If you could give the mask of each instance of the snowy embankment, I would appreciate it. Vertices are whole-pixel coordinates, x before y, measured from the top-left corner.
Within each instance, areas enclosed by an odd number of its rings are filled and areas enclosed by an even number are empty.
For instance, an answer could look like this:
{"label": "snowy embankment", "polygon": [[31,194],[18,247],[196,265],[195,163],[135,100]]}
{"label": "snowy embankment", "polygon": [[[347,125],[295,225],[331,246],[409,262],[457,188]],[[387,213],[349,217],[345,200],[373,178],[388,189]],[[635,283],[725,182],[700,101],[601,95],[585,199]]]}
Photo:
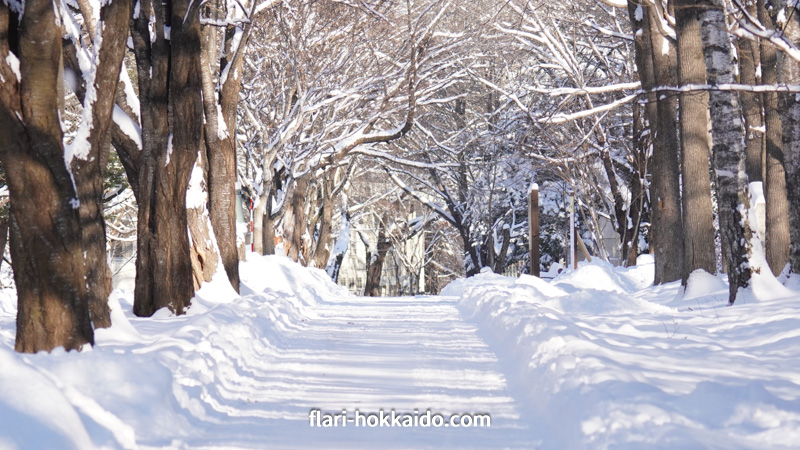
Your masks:
{"label": "snowy embankment", "polygon": [[[278,403],[291,399],[293,392],[275,387],[281,382],[272,383],[273,392],[257,391],[259,368],[281,351],[287,332],[302,322],[314,317],[314,307],[321,298],[336,293],[347,295],[345,290],[333,285],[323,272],[299,270],[283,258],[265,259],[261,264],[242,264],[243,296],[239,297],[223,279],[208,284],[197,294],[186,316],[174,317],[163,309],[147,320],[131,315],[132,292],[116,289],[110,299],[113,327],[95,332],[96,346],[81,353],[56,350],[51,354],[21,355],[13,352],[16,306],[14,289],[0,289],[0,448],[135,448],[139,445],[179,448],[198,442],[214,442],[218,445],[256,447],[265,444],[263,430],[256,430],[261,411],[250,405],[265,396]],[[238,422],[225,421],[231,416],[243,418]]]}
{"label": "snowy embankment", "polygon": [[[526,275],[518,279],[486,274],[452,283],[443,293],[460,297],[459,306],[465,318],[477,324],[481,334],[506,368],[511,390],[526,396],[517,400],[526,405],[523,412],[532,423],[534,434],[542,437],[545,448],[665,447],[670,448],[798,448],[800,433],[800,295],[780,286],[771,291],[746,292],[734,307],[727,307],[727,285],[719,278],[700,272],[693,274],[686,294],[679,295],[679,283],[651,287],[653,264],[643,256],[640,266],[631,269],[613,268],[602,263],[588,264],[548,282]],[[756,279],[755,287],[769,285],[767,281]]]}

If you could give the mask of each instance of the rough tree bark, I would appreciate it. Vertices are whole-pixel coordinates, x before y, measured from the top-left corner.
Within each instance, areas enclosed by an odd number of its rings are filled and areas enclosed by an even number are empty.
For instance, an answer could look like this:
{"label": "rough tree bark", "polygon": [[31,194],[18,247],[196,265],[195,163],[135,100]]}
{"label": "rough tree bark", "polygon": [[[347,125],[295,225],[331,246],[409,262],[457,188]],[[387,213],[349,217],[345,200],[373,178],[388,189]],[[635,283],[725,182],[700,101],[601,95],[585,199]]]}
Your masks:
{"label": "rough tree bark", "polygon": [[203,283],[211,281],[217,271],[221,259],[219,249],[209,215],[208,206],[207,187],[205,175],[205,152],[201,149],[198,153],[196,162],[191,176],[186,200],[188,225],[190,240],[190,254],[193,273],[193,286],[195,290],[200,289]]}
{"label": "rough tree bark", "polygon": [[[749,206],[748,180],[745,171],[745,147],[740,107],[737,96],[729,91],[711,90],[709,94],[710,113],[712,124],[714,165],[717,179],[720,232],[727,262],[729,285],[729,303],[734,304],[739,289],[748,286],[751,276],[749,257],[750,230],[746,219]],[[712,85],[734,83],[733,68],[735,64],[727,31],[724,0],[708,0],[701,2],[702,10],[700,14],[703,49],[708,81]]]}
{"label": "rough tree bark", "polygon": [[310,174],[306,173],[298,178],[294,181],[289,204],[286,213],[283,218],[286,253],[289,258],[304,265],[308,265],[308,261],[302,259],[305,247],[304,235],[306,234],[307,226],[307,200],[310,183]]}
{"label": "rough tree bark", "polygon": [[[652,231],[654,235],[655,249],[655,284],[665,283],[681,279],[684,259],[684,231],[682,223],[678,151],[679,145],[678,136],[677,99],[673,96],[659,95],[657,102],[657,119],[655,123],[651,176]],[[655,9],[651,8],[648,15],[653,63],[654,82],[660,86],[677,84],[676,52],[674,45],[658,32],[656,22],[661,20]]]}
{"label": "rough tree bark", "polygon": [[[628,9],[634,36],[635,61],[640,81],[644,90],[650,90],[656,86],[653,71],[653,61],[649,22],[643,19],[650,17],[649,7],[640,4],[638,5],[633,2],[628,2]],[[637,137],[636,144],[643,147],[646,153],[652,143],[652,138],[655,133],[655,124],[658,120],[657,109],[657,94],[652,92],[644,95],[639,104],[644,104],[639,110],[644,109],[641,119],[634,118],[634,127],[641,127]],[[629,253],[628,265],[635,265],[636,259],[631,260]],[[645,125],[649,128],[649,134],[645,134],[643,129]],[[651,235],[651,246],[655,249],[655,243]],[[641,181],[639,187],[643,187]],[[647,173],[646,169],[643,174]]]}
{"label": "rough tree bark", "polygon": [[5,81],[0,84],[0,152],[6,172],[11,199],[10,222],[10,242],[18,300],[17,326],[15,347],[16,351],[33,353],[62,346],[67,350],[79,349],[86,344],[93,344],[93,332],[90,320],[82,251],[80,219],[77,208],[77,194],[65,163],[57,91],[61,61],[61,31],[56,22],[55,3],[48,0],[27,0],[24,6],[24,13],[19,23],[6,4],[0,4],[0,75]]}
{"label": "rough tree bark", "polygon": [[380,284],[382,271],[386,256],[392,245],[390,240],[386,234],[386,222],[389,216],[385,214],[381,221],[376,245],[376,249],[374,254],[368,255],[366,280],[364,296],[376,297],[380,296]]}
{"label": "rough tree bark", "polygon": [[[789,201],[789,218],[791,239],[790,258],[791,269],[793,273],[800,273],[800,98],[795,94],[782,94],[780,98],[783,123],[783,142],[786,159],[786,169],[787,189]],[[796,46],[800,46],[800,12],[794,7],[791,12],[786,14],[787,22],[784,27],[784,35]],[[785,58],[781,67],[781,81],[790,84],[800,84],[800,63],[790,58]],[[778,1],[779,7],[788,7],[786,0]]]}
{"label": "rough tree bark", "polygon": [[[776,92],[762,93],[766,130],[766,139],[764,191],[766,203],[766,221],[765,250],[767,262],[773,274],[780,274],[788,262],[791,242],[789,229],[788,202],[786,187],[786,175],[784,165],[783,135],[778,96]],[[776,85],[778,81],[778,52],[774,45],[761,41],[762,80],[765,85]],[[774,28],[773,19],[768,11],[764,0],[758,0],[758,17],[762,24],[769,29]]]}
{"label": "rough tree bark", "polygon": [[[752,92],[740,92],[740,96],[745,124],[746,136],[746,171],[751,182],[762,181],[762,160],[764,140],[764,136],[761,130],[764,121],[760,95]],[[737,39],[737,46],[739,61],[740,83],[747,85],[761,84],[761,80],[757,73],[757,69],[762,71],[766,68],[761,66],[761,52],[758,39]],[[747,0],[745,6],[748,12],[755,18],[758,14],[758,8],[755,0]]]}
{"label": "rough tree bark", "polygon": [[[217,27],[209,26],[202,30],[201,68],[202,94],[204,113],[204,133],[205,155],[199,155],[194,170],[201,169],[203,174],[200,180],[191,179],[192,183],[200,182],[202,192],[206,192],[206,205],[194,204],[189,208],[192,251],[195,285],[200,277],[205,281],[216,272],[218,263],[222,261],[231,284],[238,291],[238,259],[236,245],[235,222],[235,189],[232,184],[230,193],[226,188],[228,179],[235,178],[235,153],[226,124],[218,110],[217,73],[216,69],[219,33]],[[213,19],[224,20],[224,11],[220,2],[209,3],[208,9],[213,10]],[[206,228],[208,218],[213,230]],[[212,239],[217,242],[208,242]]]}
{"label": "rough tree bark", "polygon": [[[105,219],[103,213],[104,177],[109,155],[110,135],[107,131],[111,122],[122,61],[125,53],[132,6],[132,0],[115,0],[101,7],[99,15],[104,30],[113,30],[113,32],[104,32],[101,38],[94,43],[96,69],[89,74],[86,86],[88,101],[84,105],[84,121],[91,120],[83,123],[72,145],[75,149],[68,154],[72,163],[71,168],[80,203],[79,212],[81,223],[87,291],[91,318],[95,328],[106,328],[111,326],[110,311],[107,300],[112,288],[111,271],[107,264]],[[88,2],[82,2],[81,9],[91,36],[95,36],[96,28],[93,20],[94,14]]]}
{"label": "rough tree bark", "polygon": [[[684,240],[684,263],[681,282],[685,285],[689,275],[694,271],[700,269],[712,274],[716,272],[716,256],[711,195],[710,165],[709,158],[710,154],[708,130],[708,94],[704,92],[690,92],[679,94],[680,113],[682,168],[682,191]],[[695,84],[704,84],[706,80],[706,69],[702,58],[703,52],[703,45],[700,34],[699,10],[695,6],[699,3],[694,0],[675,0],[676,30],[678,45],[678,72],[680,85]]]}
{"label": "rough tree bark", "polygon": [[[253,23],[249,22],[240,30],[233,26],[228,26],[224,31],[223,51],[219,63],[219,82],[215,83],[211,80],[210,59],[203,66],[203,80],[208,168],[207,174],[209,203],[208,207],[211,220],[224,267],[232,286],[238,293],[239,287],[239,258],[236,245],[235,201],[236,161],[236,114],[241,84],[241,76],[245,50]],[[215,47],[216,39],[205,39],[205,45]],[[208,29],[208,34],[217,35],[214,31]]]}
{"label": "rough tree bark", "polygon": [[[137,270],[134,297],[134,313],[140,316],[149,316],[162,307],[167,307],[176,314],[183,314],[193,294],[193,287],[186,205],[186,191],[198,151],[202,144],[203,116],[201,93],[200,40],[200,23],[192,17],[184,21],[189,5],[188,0],[175,0],[168,12],[162,3],[142,0],[140,6],[142,13],[133,20],[133,39],[139,79],[142,125],[142,151],[139,178],[137,245]],[[152,13],[155,21],[155,36],[151,37],[149,20]],[[172,25],[170,40],[166,39],[163,27]]]}

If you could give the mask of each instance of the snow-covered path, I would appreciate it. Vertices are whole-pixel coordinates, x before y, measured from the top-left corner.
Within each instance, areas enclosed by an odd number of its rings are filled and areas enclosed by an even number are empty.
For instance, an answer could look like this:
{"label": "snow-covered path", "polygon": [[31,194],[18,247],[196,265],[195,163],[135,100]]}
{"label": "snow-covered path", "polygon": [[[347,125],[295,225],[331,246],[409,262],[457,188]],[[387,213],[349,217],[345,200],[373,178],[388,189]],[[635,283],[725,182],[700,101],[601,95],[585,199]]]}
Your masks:
{"label": "snow-covered path", "polygon": [[[284,258],[272,257],[242,264],[242,295],[232,292],[224,276],[199,291],[187,315],[174,318],[165,309],[148,319],[131,315],[131,293],[122,287],[111,296],[113,328],[96,331],[96,344],[91,351],[66,353],[59,349],[50,354],[22,355],[12,352],[15,306],[12,292],[4,291],[0,299],[0,391],[0,448],[415,448],[533,448],[539,444],[508,385],[500,363],[472,325],[464,321],[452,297],[360,298],[333,284],[323,271],[303,269]],[[490,414],[490,427],[369,427],[366,416],[381,412],[425,416],[428,410],[448,420],[452,414]],[[329,414],[345,412],[353,420],[357,410],[366,419],[329,428],[310,426],[309,413],[316,409]]]}
{"label": "snow-covered path", "polygon": [[[319,317],[304,322],[288,336],[291,346],[260,374],[266,379],[259,390],[266,397],[285,386],[293,396],[278,407],[288,409],[286,417],[269,420],[267,426],[275,428],[270,435],[287,441],[270,443],[291,445],[296,433],[286,431],[288,426],[316,441],[346,447],[356,444],[417,445],[448,444],[455,446],[494,447],[498,446],[529,447],[533,445],[514,399],[509,396],[504,375],[495,356],[477,334],[475,327],[463,321],[452,297],[405,297],[401,298],[345,298],[319,306]],[[395,409],[399,413],[424,412],[428,409],[446,416],[457,413],[490,413],[492,422],[490,428],[356,428],[351,422],[344,428],[312,428],[307,421],[297,422],[296,417],[307,417],[310,410],[315,408],[331,413],[345,409],[351,418],[356,409],[365,414]]]}
{"label": "snow-covered path", "polygon": [[[0,448],[118,449],[289,448],[796,448],[800,438],[800,310],[800,281],[791,288],[757,285],[733,307],[725,307],[727,286],[720,277],[695,273],[683,294],[678,283],[652,286],[652,260],[633,268],[615,268],[602,261],[585,265],[549,281],[527,276],[511,278],[489,273],[451,283],[438,297],[366,298],[352,296],[320,270],[303,268],[283,257],[254,257],[240,266],[242,295],[233,292],[224,274],[199,290],[186,316],[174,317],[164,310],[147,319],[131,315],[132,293],[121,286],[111,297],[113,327],[96,331],[96,346],[81,352],[24,355],[13,352],[16,306],[14,289],[0,289]],[[348,420],[380,412],[417,415],[490,414],[491,427],[369,427],[350,422],[329,428],[310,426],[309,413],[317,409],[329,415],[345,410]]]}

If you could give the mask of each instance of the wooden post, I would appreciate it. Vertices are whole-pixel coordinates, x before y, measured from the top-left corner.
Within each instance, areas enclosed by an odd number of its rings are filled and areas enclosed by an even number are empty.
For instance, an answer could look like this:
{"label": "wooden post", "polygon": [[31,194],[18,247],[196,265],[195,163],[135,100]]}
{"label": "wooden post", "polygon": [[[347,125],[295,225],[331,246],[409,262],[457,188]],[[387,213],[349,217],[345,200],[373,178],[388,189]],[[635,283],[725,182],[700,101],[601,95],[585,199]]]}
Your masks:
{"label": "wooden post", "polygon": [[493,230],[490,230],[488,238],[487,249],[488,260],[487,264],[489,268],[493,271],[495,271],[495,251],[494,249],[495,245],[493,237]]}
{"label": "wooden post", "polygon": [[539,246],[540,242],[539,219],[539,192],[537,183],[532,183],[529,189],[529,212],[528,216],[529,228],[529,274],[540,277],[540,257]]}
{"label": "wooden post", "polygon": [[569,262],[573,269],[577,269],[577,253],[575,237],[575,220],[574,195],[570,194],[569,217],[570,225],[569,230],[569,236],[570,260]]}

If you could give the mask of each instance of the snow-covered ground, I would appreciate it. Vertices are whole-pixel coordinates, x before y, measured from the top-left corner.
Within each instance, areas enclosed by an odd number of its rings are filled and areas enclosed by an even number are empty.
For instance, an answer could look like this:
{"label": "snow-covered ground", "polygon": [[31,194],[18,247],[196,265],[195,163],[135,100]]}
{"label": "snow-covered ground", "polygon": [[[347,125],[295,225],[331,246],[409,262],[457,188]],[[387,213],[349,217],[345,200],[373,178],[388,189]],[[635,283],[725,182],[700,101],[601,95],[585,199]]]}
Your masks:
{"label": "snow-covered ground", "polygon": [[[509,278],[487,273],[451,284],[440,297],[356,298],[331,282],[323,271],[301,268],[284,258],[251,256],[241,267],[244,289],[239,297],[219,278],[199,291],[187,316],[173,317],[161,311],[150,319],[134,318],[130,312],[132,293],[121,286],[112,294],[113,328],[96,332],[97,346],[85,352],[21,355],[13,352],[15,301],[13,289],[0,289],[0,448],[332,448],[507,447],[516,448],[695,447],[732,448],[797,447],[800,437],[800,296],[793,291],[747,293],[734,307],[726,307],[726,286],[719,278],[694,274],[687,295],[680,295],[677,283],[652,288],[652,264],[645,257],[635,269],[616,269],[602,263],[589,264],[547,282],[531,277]],[[491,427],[358,427],[353,423],[333,428],[310,427],[310,410],[369,414],[394,409],[399,413],[491,413]]]}

